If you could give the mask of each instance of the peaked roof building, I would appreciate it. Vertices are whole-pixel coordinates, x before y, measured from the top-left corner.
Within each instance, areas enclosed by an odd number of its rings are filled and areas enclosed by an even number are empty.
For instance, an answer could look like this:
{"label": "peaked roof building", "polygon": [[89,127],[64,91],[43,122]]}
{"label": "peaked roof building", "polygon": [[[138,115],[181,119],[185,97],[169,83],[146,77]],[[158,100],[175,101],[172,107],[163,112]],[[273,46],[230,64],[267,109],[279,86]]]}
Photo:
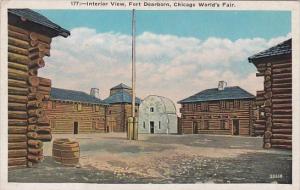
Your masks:
{"label": "peaked roof building", "polygon": [[105,102],[100,99],[86,93],[81,91],[70,90],[58,88],[52,88],[50,94],[50,99],[53,100],[57,100],[68,101],[84,103],[96,104],[107,105]]}
{"label": "peaked roof building", "polygon": [[204,90],[187,98],[180,101],[178,103],[182,104],[183,103],[205,102],[208,101],[225,100],[244,99],[253,99],[256,97],[255,96],[243,89],[237,86],[232,86],[234,87],[225,87],[224,90],[218,90],[218,88],[215,88]]}
{"label": "peaked roof building", "polygon": [[[129,104],[132,103],[132,88],[122,83],[120,84],[115,86],[110,89],[110,96],[104,100],[105,103],[110,104],[127,103]],[[139,105],[141,103],[141,99],[140,98],[136,98],[135,102]]]}

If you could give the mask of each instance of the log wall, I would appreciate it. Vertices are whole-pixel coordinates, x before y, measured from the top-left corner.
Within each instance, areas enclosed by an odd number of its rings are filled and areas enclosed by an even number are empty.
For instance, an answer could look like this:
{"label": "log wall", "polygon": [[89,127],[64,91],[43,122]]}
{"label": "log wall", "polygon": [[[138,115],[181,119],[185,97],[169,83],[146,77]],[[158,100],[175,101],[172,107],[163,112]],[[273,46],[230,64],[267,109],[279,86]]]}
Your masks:
{"label": "log wall", "polygon": [[[77,109],[77,102],[57,101],[51,100],[46,101],[44,109],[46,110],[46,115],[49,117],[52,133],[61,133],[74,134],[74,122],[78,122],[78,134],[86,133],[99,132],[106,132],[105,126],[106,120],[105,115],[106,109],[104,105],[89,104],[85,103],[80,103],[82,109],[80,110]],[[95,106],[99,106],[100,109],[96,111]]]}
{"label": "log wall", "polygon": [[256,134],[264,134],[264,148],[279,148],[292,149],[292,64],[290,59],[278,61],[262,62],[255,64],[259,73],[256,75],[264,77],[264,90],[257,92],[257,105],[260,109],[260,116],[255,122]]}
{"label": "log wall", "polygon": [[[41,102],[45,95],[39,93],[41,79],[38,76],[38,69],[45,65],[42,57],[50,55],[50,48],[51,38],[46,36],[17,27],[16,26],[8,25],[8,163],[9,167],[24,166],[31,166],[43,159],[42,142],[39,137],[41,123],[45,124],[44,119],[45,115],[42,106]],[[49,130],[46,134],[50,134]]]}
{"label": "log wall", "polygon": [[253,134],[253,129],[254,115],[253,108],[254,100],[240,100],[240,107],[234,109],[233,101],[228,101],[229,109],[222,108],[219,101],[207,102],[208,110],[204,111],[201,107],[201,103],[189,104],[183,104],[180,110],[182,115],[181,120],[180,132],[184,134],[216,134],[233,135],[233,121],[235,120],[239,122],[239,135],[244,135],[248,136]]}
{"label": "log wall", "polygon": [[[107,131],[110,132],[126,132],[127,127],[127,123],[128,117],[132,116],[131,111],[131,104],[127,104],[123,103],[124,104],[111,104],[107,109]],[[138,106],[136,106],[136,117],[138,117]]]}

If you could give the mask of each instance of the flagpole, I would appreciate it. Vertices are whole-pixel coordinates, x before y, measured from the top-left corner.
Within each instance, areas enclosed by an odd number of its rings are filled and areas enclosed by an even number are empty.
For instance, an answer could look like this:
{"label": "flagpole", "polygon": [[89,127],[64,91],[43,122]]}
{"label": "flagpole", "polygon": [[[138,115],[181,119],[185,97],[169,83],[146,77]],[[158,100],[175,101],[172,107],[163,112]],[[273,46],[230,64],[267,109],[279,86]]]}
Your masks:
{"label": "flagpole", "polygon": [[135,103],[136,91],[135,87],[136,79],[136,67],[135,63],[136,59],[135,50],[135,23],[135,9],[133,9],[132,14],[132,116],[134,119],[135,115]]}

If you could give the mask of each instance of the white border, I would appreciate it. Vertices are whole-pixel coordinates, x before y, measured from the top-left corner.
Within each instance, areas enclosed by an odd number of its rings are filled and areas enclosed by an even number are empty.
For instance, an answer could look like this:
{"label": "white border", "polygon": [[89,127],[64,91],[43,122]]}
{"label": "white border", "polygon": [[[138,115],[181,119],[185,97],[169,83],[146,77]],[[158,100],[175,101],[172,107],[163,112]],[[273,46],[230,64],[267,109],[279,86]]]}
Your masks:
{"label": "white border", "polygon": [[[299,101],[300,77],[299,73],[300,69],[299,64],[299,54],[300,50],[299,45],[299,3],[298,1],[261,1],[257,2],[253,1],[234,1],[236,6],[232,8],[180,8],[180,10],[286,10],[292,11],[292,39],[293,53],[292,57],[293,61],[293,142],[293,185],[277,184],[191,184],[167,184],[161,185],[153,184],[133,185],[121,184],[117,185],[99,184],[47,183],[41,183],[37,184],[31,183],[7,183],[7,109],[7,26],[7,8],[14,8],[48,9],[121,9],[126,10],[134,8],[132,7],[114,7],[110,5],[106,7],[72,7],[69,1],[41,1],[36,0],[32,1],[21,1],[12,0],[0,2],[1,7],[1,32],[1,47],[0,58],[1,62],[0,69],[0,74],[1,80],[0,85],[1,89],[0,106],[0,124],[1,144],[0,149],[1,153],[0,172],[1,170],[0,183],[0,189],[20,189],[24,190],[29,189],[33,190],[38,189],[52,190],[63,189],[71,189],[75,190],[84,189],[88,190],[99,189],[129,189],[127,190],[156,189],[158,190],[167,188],[175,190],[180,189],[190,189],[197,190],[201,188],[206,189],[231,190],[234,189],[256,189],[265,190],[269,189],[292,190],[300,190],[299,180],[300,181],[299,173],[300,169],[299,164],[300,159],[299,154],[300,149],[299,142],[300,137],[299,126]],[[178,8],[165,8],[133,7],[137,10],[179,10]],[[218,2],[222,3],[226,1],[205,1],[209,3]],[[163,1],[171,3],[175,1]],[[198,2],[196,1],[184,1],[187,2]],[[130,1],[121,1],[125,3]],[[88,0],[84,0],[81,2],[85,2]],[[98,0],[94,0],[95,2],[99,2]]]}

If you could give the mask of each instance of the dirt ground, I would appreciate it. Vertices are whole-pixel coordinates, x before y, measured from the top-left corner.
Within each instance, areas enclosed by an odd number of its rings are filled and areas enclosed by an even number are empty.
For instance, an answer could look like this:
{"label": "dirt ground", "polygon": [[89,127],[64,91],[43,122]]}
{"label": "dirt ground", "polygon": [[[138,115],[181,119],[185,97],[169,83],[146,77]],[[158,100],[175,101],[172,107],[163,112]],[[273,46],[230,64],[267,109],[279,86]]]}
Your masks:
{"label": "dirt ground", "polygon": [[110,133],[108,134],[57,135],[52,138],[70,138],[80,142],[80,167],[65,167],[53,161],[51,156],[52,152],[52,143],[45,143],[44,152],[45,160],[33,168],[29,168],[10,170],[8,174],[9,182],[29,182],[84,183],[292,183],[292,158],[291,151],[277,150],[266,150],[262,149],[262,138],[258,137],[246,137],[210,135],[139,135],[139,141],[127,141],[125,133]]}

